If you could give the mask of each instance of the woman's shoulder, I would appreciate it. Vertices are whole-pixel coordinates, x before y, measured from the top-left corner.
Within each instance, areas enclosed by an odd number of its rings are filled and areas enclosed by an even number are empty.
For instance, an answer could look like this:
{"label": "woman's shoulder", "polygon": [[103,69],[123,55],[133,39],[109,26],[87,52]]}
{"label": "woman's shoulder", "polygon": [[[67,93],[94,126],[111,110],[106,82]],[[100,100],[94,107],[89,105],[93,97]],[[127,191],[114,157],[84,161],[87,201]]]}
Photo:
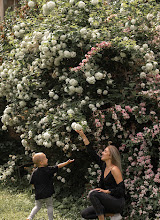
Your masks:
{"label": "woman's shoulder", "polygon": [[121,174],[121,172],[118,166],[114,165],[111,170],[111,172],[114,176],[114,173],[116,175],[117,174]]}
{"label": "woman's shoulder", "polygon": [[122,173],[121,172],[118,166],[114,166],[111,170],[111,172],[116,181],[116,182],[121,183],[119,182],[123,181]]}

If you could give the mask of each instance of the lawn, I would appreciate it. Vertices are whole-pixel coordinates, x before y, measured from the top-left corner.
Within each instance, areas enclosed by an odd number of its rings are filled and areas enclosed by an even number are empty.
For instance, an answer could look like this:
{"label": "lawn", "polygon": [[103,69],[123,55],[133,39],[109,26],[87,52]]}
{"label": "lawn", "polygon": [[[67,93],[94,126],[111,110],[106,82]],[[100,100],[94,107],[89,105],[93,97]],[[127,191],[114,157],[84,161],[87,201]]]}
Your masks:
{"label": "lawn", "polygon": [[[2,188],[0,186],[0,219],[3,220],[26,220],[30,212],[34,205],[34,196],[29,196],[31,195],[27,192],[18,192],[16,193],[11,190]],[[47,210],[44,206],[37,214],[34,219],[35,220],[47,220]],[[57,220],[73,220],[73,218],[66,218],[62,217],[58,211],[58,210],[54,211],[54,219]]]}

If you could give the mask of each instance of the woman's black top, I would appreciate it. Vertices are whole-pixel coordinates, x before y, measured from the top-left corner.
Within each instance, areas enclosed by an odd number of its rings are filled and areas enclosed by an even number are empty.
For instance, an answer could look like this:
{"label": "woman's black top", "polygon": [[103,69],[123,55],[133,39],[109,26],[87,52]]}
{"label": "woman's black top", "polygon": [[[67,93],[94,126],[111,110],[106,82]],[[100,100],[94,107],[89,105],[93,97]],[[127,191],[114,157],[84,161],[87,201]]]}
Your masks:
{"label": "woman's black top", "polygon": [[102,172],[100,179],[99,185],[98,187],[103,189],[108,190],[112,193],[109,194],[117,198],[120,198],[125,196],[125,186],[123,181],[118,184],[116,182],[111,172],[111,170],[108,174],[104,179],[104,172],[106,167],[106,163],[103,161],[102,161],[100,156],[98,155],[97,154],[93,148],[92,144],[91,143],[88,145],[86,145],[88,154],[92,157],[95,162],[99,165]]}

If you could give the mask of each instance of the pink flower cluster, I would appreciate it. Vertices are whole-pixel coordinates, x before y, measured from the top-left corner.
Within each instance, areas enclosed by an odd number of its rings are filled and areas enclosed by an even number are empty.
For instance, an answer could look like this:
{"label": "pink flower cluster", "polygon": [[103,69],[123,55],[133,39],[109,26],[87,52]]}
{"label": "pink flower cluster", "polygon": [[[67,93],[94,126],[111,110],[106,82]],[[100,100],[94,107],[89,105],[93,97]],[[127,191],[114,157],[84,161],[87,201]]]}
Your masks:
{"label": "pink flower cluster", "polygon": [[86,65],[85,64],[89,61],[89,59],[97,53],[104,49],[104,48],[111,47],[111,43],[109,42],[104,41],[98,44],[97,42],[96,47],[92,47],[90,51],[89,50],[85,56],[86,59],[83,59],[81,63],[79,63],[79,66],[69,69],[72,71],[76,71],[81,70],[82,67]]}
{"label": "pink flower cluster", "polygon": [[[126,188],[127,188],[131,197],[132,203],[131,201],[132,209],[134,211],[131,212],[130,217],[135,216],[137,212],[138,213],[140,213],[137,215],[143,215],[148,213],[148,210],[152,210],[152,200],[157,200],[159,192],[159,188],[158,187],[155,183],[159,183],[160,181],[160,168],[157,169],[157,173],[156,174],[152,171],[153,167],[151,163],[151,158],[148,151],[147,144],[146,142],[143,142],[140,147],[138,152],[138,148],[134,148],[129,157],[128,156],[129,165],[126,170],[126,175],[129,177],[124,180]],[[150,203],[146,206],[143,205],[150,199]],[[142,178],[142,174],[143,172],[143,176]],[[134,169],[134,174],[133,172]]]}
{"label": "pink flower cluster", "polygon": [[103,129],[104,124],[105,120],[105,116],[103,112],[101,111],[96,111],[94,112],[93,113],[94,123],[97,129],[97,133],[96,131],[95,135],[98,141],[99,139],[100,141],[100,136]]}

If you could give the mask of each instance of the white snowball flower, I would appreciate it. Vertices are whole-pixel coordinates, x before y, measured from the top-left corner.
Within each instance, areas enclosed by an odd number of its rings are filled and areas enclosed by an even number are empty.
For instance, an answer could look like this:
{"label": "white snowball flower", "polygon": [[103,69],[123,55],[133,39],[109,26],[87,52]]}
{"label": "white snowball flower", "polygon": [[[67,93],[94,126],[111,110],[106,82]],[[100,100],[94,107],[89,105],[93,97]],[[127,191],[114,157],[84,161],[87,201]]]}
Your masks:
{"label": "white snowball flower", "polygon": [[59,97],[56,93],[53,98],[54,100],[58,100],[59,98]]}
{"label": "white snowball flower", "polygon": [[107,89],[106,91],[105,89],[103,92],[103,95],[107,95],[108,93]]}
{"label": "white snowball flower", "polygon": [[126,54],[123,52],[121,52],[120,55],[122,58],[126,57]]}
{"label": "white snowball flower", "polygon": [[100,103],[96,103],[96,107],[99,108],[101,106]]}
{"label": "white snowball flower", "polygon": [[83,99],[81,102],[81,105],[85,105],[86,103],[85,99],[84,101]]}
{"label": "white snowball flower", "polygon": [[86,71],[88,72],[85,72],[85,76],[87,77],[91,77],[91,76],[90,72]]}
{"label": "white snowball flower", "polygon": [[143,49],[148,49],[148,44],[143,44]]}
{"label": "white snowball flower", "polygon": [[78,94],[82,94],[83,90],[84,89],[80,86],[75,89],[75,90]]}
{"label": "white snowball flower", "polygon": [[74,3],[74,0],[70,0],[69,3],[72,4]]}
{"label": "white snowball flower", "polygon": [[50,11],[47,6],[47,4],[44,4],[42,8],[43,8],[43,14],[46,15],[44,16],[49,15]]}
{"label": "white snowball flower", "polygon": [[75,86],[78,84],[78,81],[74,79],[71,79],[69,82],[70,85]]}
{"label": "white snowball flower", "polygon": [[[51,42],[53,46],[57,44],[57,40],[52,40]],[[57,49],[55,48],[54,46],[55,50]]]}
{"label": "white snowball flower", "polygon": [[94,20],[91,16],[88,20],[89,23],[93,23]]}
{"label": "white snowball flower", "polygon": [[26,140],[24,138],[21,142],[24,147],[26,147],[28,144]]}
{"label": "white snowball flower", "polygon": [[70,58],[71,57],[71,53],[68,51],[64,51],[64,57],[66,58]]}
{"label": "white snowball flower", "polygon": [[50,1],[46,3],[47,6],[50,11],[54,9],[55,5],[55,2],[51,1]]}
{"label": "white snowball flower", "polygon": [[61,181],[63,183],[65,183],[65,178],[62,178]]}
{"label": "white snowball flower", "polygon": [[73,109],[69,109],[67,112],[68,115],[73,115],[74,113]]}
{"label": "white snowball flower", "polygon": [[44,139],[46,139],[46,140],[50,139],[51,136],[49,132],[45,132],[43,135]]}
{"label": "white snowball flower", "polygon": [[90,77],[87,77],[86,80],[89,84],[95,84],[96,81],[94,76]]}
{"label": "white snowball flower", "polygon": [[81,125],[77,123],[75,126],[75,130],[82,130],[82,126]]}
{"label": "white snowball flower", "polygon": [[154,68],[153,67],[152,63],[147,63],[146,65],[146,69],[149,71],[150,71]]}
{"label": "white snowball flower", "polygon": [[148,29],[148,26],[145,25],[143,28],[144,31],[148,31],[149,27]]}
{"label": "white snowball flower", "polygon": [[106,126],[108,127],[112,125],[111,124],[110,122],[106,122]]}
{"label": "white snowball flower", "polygon": [[128,41],[128,37],[124,37],[123,39],[124,41]]}
{"label": "white snowball flower", "polygon": [[20,101],[19,103],[20,107],[25,107],[26,106],[26,102],[24,101]]}
{"label": "white snowball flower", "polygon": [[93,104],[89,104],[89,108],[91,109],[95,107]]}
{"label": "white snowball flower", "polygon": [[66,172],[67,171],[69,174],[71,172],[70,168],[67,168]]}
{"label": "white snowball flower", "polygon": [[99,0],[91,0],[91,4],[94,5],[98,4],[99,2]]}
{"label": "white snowball flower", "polygon": [[145,89],[143,88],[145,88],[145,83],[141,83],[141,88]]}
{"label": "white snowball flower", "polygon": [[33,1],[29,1],[28,4],[29,7],[32,8],[35,6],[35,2]]}
{"label": "white snowball flower", "polygon": [[71,53],[70,51],[70,54],[72,58],[76,57],[76,52],[72,51]]}
{"label": "white snowball flower", "polygon": [[130,28],[132,30],[136,30],[138,28],[134,25],[131,25]]}
{"label": "white snowball flower", "polygon": [[85,3],[83,1],[79,1],[78,3],[78,7],[81,8],[85,8]]}
{"label": "white snowball flower", "polygon": [[81,35],[86,35],[87,33],[87,29],[85,27],[81,29],[80,32]]}
{"label": "white snowball flower", "polygon": [[96,80],[100,80],[103,79],[103,74],[101,72],[97,72],[95,75]]}
{"label": "white snowball flower", "polygon": [[61,35],[60,38],[61,41],[64,41],[66,39],[66,35]]}
{"label": "white snowball flower", "polygon": [[148,13],[150,14],[147,14],[146,18],[147,16],[147,20],[152,20],[154,16],[155,15]]}
{"label": "white snowball flower", "polygon": [[140,46],[139,45],[135,45],[134,48],[136,50],[140,49]]}
{"label": "white snowball flower", "polygon": [[113,81],[114,80],[109,79],[111,80],[107,80],[107,84],[110,85],[112,85]]}
{"label": "white snowball flower", "polygon": [[15,31],[14,34],[16,37],[20,37],[20,33],[17,31]]}
{"label": "white snowball flower", "polygon": [[49,92],[49,97],[54,97],[55,93],[52,91]]}
{"label": "white snowball flower", "polygon": [[13,27],[14,31],[19,31],[20,30],[20,26],[18,25],[16,25]]}
{"label": "white snowball flower", "polygon": [[137,23],[136,22],[136,19],[132,19],[131,22],[133,24]]}
{"label": "white snowball flower", "polygon": [[100,89],[98,89],[97,91],[97,95],[98,93],[99,95],[102,94],[102,90]]}
{"label": "white snowball flower", "polygon": [[7,126],[5,125],[3,125],[2,128],[2,130],[7,130]]}
{"label": "white snowball flower", "polygon": [[52,143],[50,142],[45,141],[44,143],[43,141],[43,145],[46,147],[50,148],[52,145]]}
{"label": "white snowball flower", "polygon": [[75,130],[75,127],[77,123],[75,122],[74,121],[71,125],[72,129]]}
{"label": "white snowball flower", "polygon": [[100,165],[96,164],[95,163],[94,168],[98,169],[100,167],[98,166]]}
{"label": "white snowball flower", "polygon": [[145,72],[141,72],[140,74],[140,78],[146,78],[146,73]]}
{"label": "white snowball flower", "polygon": [[4,114],[7,114],[12,112],[12,108],[11,107],[8,107],[4,110]]}
{"label": "white snowball flower", "polygon": [[28,132],[28,134],[29,140],[31,138],[33,134],[31,130]]}
{"label": "white snowball flower", "polygon": [[159,69],[156,69],[155,72],[155,74],[159,74]]}
{"label": "white snowball flower", "polygon": [[2,71],[0,75],[3,79],[4,78],[7,76],[7,73],[4,71]]}
{"label": "white snowball flower", "polygon": [[18,84],[17,87],[18,90],[23,90],[23,88],[21,84]]}
{"label": "white snowball flower", "polygon": [[66,130],[69,132],[71,132],[71,128],[68,126],[67,125]]}
{"label": "white snowball flower", "polygon": [[73,86],[69,86],[68,88],[71,93],[73,94],[76,90],[77,89]]}

